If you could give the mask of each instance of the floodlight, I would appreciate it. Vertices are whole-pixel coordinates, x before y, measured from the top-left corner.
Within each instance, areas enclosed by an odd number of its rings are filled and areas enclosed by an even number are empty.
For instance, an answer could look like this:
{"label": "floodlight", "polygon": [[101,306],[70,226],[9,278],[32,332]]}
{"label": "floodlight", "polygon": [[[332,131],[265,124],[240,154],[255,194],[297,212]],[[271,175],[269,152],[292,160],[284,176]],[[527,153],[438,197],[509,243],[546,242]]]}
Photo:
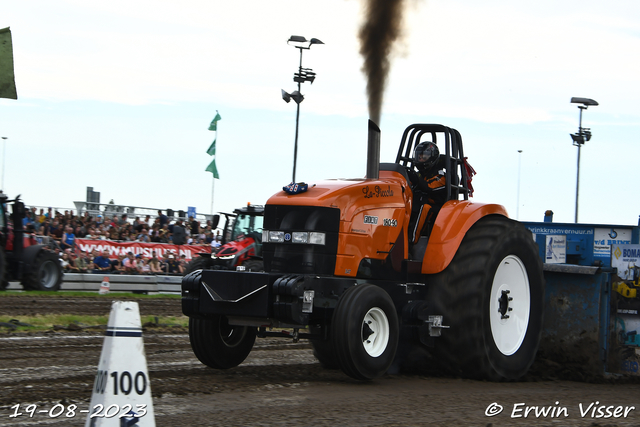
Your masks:
{"label": "floodlight", "polygon": [[303,43],[307,42],[306,38],[302,36],[291,35],[288,41],[289,42],[294,42]]}
{"label": "floodlight", "polygon": [[599,106],[598,102],[592,99],[588,98],[576,97],[572,97],[570,102],[573,103],[582,104],[588,107],[589,106]]}

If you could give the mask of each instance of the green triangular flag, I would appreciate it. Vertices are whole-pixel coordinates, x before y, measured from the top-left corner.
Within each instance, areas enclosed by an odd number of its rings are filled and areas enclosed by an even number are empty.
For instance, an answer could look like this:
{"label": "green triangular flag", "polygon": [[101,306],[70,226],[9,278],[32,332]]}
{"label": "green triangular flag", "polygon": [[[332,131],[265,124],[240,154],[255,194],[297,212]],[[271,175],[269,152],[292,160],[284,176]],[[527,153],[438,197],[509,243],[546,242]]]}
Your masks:
{"label": "green triangular flag", "polygon": [[212,173],[214,178],[219,179],[219,176],[215,162],[215,158],[214,158],[209,165],[205,170],[205,171],[210,172]]}
{"label": "green triangular flag", "polygon": [[213,131],[217,131],[217,122],[222,119],[221,118],[221,117],[218,112],[217,112],[208,129],[208,130]]}
{"label": "green triangular flag", "polygon": [[10,29],[8,27],[0,30],[0,98],[17,99],[17,94],[14,75],[14,65],[13,58],[12,41]]}
{"label": "green triangular flag", "polygon": [[216,139],[214,139],[214,140],[210,146],[207,151],[207,154],[214,156],[216,153]]}

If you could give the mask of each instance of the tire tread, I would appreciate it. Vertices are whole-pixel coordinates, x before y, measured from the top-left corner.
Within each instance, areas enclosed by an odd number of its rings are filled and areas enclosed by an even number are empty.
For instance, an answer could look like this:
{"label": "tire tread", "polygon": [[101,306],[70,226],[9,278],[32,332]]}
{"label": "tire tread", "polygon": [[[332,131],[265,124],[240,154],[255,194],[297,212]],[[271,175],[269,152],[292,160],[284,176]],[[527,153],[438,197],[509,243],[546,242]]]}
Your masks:
{"label": "tire tread", "polygon": [[[524,374],[533,361],[541,335],[542,315],[536,317],[536,312],[542,310],[544,287],[541,262],[530,234],[521,224],[504,217],[490,216],[480,220],[468,231],[451,263],[446,270],[434,276],[431,280],[429,300],[432,304],[436,314],[443,314],[443,323],[450,327],[437,340],[432,352],[438,364],[451,373],[469,378],[484,379],[495,381],[516,379]],[[532,310],[529,327],[535,344],[535,350],[523,367],[512,372],[498,367],[489,354],[486,320],[484,314],[487,283],[492,283],[495,272],[493,265],[499,263],[496,253],[502,245],[513,245],[514,240],[523,246],[523,250],[533,254],[536,261],[533,269],[527,268],[529,276],[539,279],[539,283],[530,283],[532,290],[532,302],[540,310]]]}

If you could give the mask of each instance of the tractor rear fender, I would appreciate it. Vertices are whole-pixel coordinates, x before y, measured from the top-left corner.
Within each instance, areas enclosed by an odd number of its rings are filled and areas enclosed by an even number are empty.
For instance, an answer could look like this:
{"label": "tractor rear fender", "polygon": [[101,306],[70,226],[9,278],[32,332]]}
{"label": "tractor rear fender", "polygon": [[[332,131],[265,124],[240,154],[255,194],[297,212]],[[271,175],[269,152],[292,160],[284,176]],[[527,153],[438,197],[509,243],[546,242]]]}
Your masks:
{"label": "tractor rear fender", "polygon": [[44,245],[33,245],[24,248],[23,251],[22,262],[26,265],[31,265],[37,256],[40,252],[46,250]]}
{"label": "tractor rear fender", "polygon": [[467,200],[451,201],[445,203],[438,213],[424,256],[421,270],[422,274],[434,274],[443,271],[450,263],[458,249],[462,240],[470,228],[480,219],[489,215],[502,215],[508,217],[506,210],[503,206],[496,204],[486,204],[471,202]]}

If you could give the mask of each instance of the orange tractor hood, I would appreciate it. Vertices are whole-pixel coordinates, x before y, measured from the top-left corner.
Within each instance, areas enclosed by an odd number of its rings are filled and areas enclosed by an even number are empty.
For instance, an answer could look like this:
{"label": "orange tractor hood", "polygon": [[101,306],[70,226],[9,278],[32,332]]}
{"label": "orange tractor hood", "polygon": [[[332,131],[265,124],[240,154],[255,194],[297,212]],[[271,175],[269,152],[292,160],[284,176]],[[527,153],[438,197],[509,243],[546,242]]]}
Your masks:
{"label": "orange tractor hood", "polygon": [[412,193],[405,181],[397,174],[389,174],[378,179],[340,179],[320,181],[309,185],[308,191],[293,195],[288,194],[283,191],[277,193],[267,200],[267,205],[317,206],[339,208],[341,215],[340,221],[351,221],[353,216],[364,210],[378,207],[406,209],[407,192]]}

